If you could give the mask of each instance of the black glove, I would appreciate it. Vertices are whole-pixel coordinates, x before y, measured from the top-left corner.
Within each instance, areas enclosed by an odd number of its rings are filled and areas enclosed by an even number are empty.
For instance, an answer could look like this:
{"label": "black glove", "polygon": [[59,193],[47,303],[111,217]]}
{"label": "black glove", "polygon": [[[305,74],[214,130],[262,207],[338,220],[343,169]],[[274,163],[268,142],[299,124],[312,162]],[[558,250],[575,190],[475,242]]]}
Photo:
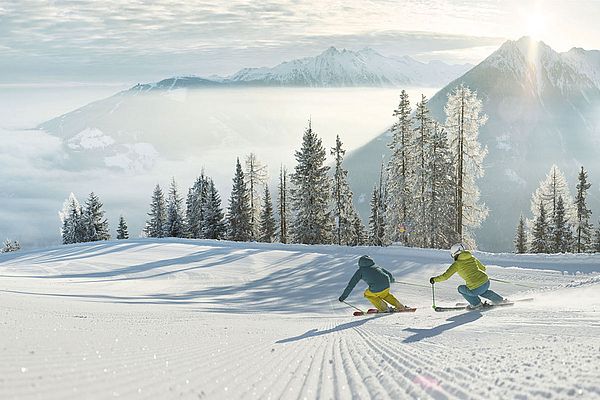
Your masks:
{"label": "black glove", "polygon": [[341,296],[338,298],[339,302],[343,302],[345,299]]}
{"label": "black glove", "polygon": [[432,283],[432,286],[435,282],[434,277],[431,277],[429,281],[431,285]]}

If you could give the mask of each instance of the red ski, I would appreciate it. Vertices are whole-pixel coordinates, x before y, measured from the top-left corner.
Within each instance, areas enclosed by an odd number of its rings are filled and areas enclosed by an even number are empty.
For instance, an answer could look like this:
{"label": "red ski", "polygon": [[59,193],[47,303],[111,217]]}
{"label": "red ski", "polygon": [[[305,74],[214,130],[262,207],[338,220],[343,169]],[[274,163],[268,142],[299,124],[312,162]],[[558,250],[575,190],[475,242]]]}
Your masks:
{"label": "red ski", "polygon": [[367,312],[356,311],[352,314],[355,316],[361,316],[367,314],[379,314],[377,313],[386,314],[398,313],[407,312],[415,312],[417,308],[406,307],[403,309],[393,309],[393,311],[380,311],[376,309],[368,309]]}

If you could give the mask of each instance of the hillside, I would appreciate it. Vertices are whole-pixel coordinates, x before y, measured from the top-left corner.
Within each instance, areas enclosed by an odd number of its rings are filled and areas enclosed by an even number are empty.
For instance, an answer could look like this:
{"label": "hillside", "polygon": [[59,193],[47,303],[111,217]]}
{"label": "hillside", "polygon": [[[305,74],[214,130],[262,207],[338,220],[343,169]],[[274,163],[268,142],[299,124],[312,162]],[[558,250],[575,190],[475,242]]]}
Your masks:
{"label": "hillside", "polygon": [[[554,256],[477,253],[493,278],[518,282],[531,290],[494,282],[494,290],[512,298],[533,297],[535,301],[482,312],[434,313],[427,278],[444,270],[451,259],[445,251],[400,248],[352,248],[167,239],[160,240],[142,239],[82,244],[0,255],[0,311],[3,322],[0,326],[0,398],[38,399],[42,392],[45,399],[126,397],[130,398],[390,398],[476,399],[487,398],[600,398],[597,349],[600,271],[600,255]],[[413,314],[353,317],[351,309],[336,301],[364,252],[391,271],[400,282],[426,285],[421,287],[396,284],[392,288],[402,302],[420,308]],[[459,278],[436,285],[436,303],[451,304],[462,299],[455,291]],[[364,285],[359,284],[347,301],[365,308]]]}

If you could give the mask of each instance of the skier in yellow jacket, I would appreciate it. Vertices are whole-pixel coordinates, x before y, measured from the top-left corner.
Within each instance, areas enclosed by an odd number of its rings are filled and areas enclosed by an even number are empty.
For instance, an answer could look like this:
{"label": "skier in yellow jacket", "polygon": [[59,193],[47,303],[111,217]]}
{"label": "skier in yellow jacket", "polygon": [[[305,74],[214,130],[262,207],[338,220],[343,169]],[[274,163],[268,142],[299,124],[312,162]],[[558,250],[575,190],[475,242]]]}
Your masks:
{"label": "skier in yellow jacket", "polygon": [[482,307],[483,305],[479,296],[489,299],[495,304],[507,301],[501,296],[489,289],[490,285],[490,281],[486,272],[486,267],[475,257],[468,251],[462,243],[452,245],[450,251],[452,256],[455,261],[452,264],[444,273],[438,276],[430,278],[430,283],[441,282],[450,278],[453,274],[457,273],[465,280],[466,284],[458,286],[458,291],[469,303],[468,309],[477,309]]}

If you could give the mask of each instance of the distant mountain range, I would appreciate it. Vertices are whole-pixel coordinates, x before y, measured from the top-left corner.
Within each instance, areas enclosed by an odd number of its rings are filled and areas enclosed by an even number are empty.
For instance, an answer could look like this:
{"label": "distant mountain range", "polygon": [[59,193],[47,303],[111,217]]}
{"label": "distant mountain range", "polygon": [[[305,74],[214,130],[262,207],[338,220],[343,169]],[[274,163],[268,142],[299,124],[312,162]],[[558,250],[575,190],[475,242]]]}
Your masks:
{"label": "distant mountain range", "polygon": [[[600,185],[600,77],[600,51],[574,48],[564,53],[558,53],[542,42],[522,38],[516,41],[508,41],[478,65],[440,90],[428,103],[433,116],[441,122],[445,122],[444,107],[448,94],[462,82],[477,91],[489,120],[480,132],[480,141],[490,149],[485,161],[485,175],[480,182],[482,198],[490,208],[490,215],[478,233],[478,242],[483,249],[496,250],[512,250],[512,241],[520,213],[529,214],[529,201],[532,193],[554,162],[564,171],[574,193],[578,170],[582,165],[589,171],[593,189],[589,197],[596,221],[600,212],[600,197],[596,194]],[[347,161],[353,188],[356,192],[369,193],[380,166],[365,161],[388,154],[389,131],[350,154]],[[413,106],[419,99],[411,99]]]}
{"label": "distant mountain range", "polygon": [[345,49],[340,50],[331,47],[319,55],[285,62],[271,68],[245,68],[229,77],[214,77],[208,78],[189,76],[169,78],[156,83],[136,85],[132,90],[171,90],[181,88],[248,86],[327,87],[396,87],[400,86],[439,87],[461,75],[473,66],[469,64],[453,65],[438,61],[423,63],[408,56],[397,58],[385,57],[372,49],[366,48],[357,52]]}

